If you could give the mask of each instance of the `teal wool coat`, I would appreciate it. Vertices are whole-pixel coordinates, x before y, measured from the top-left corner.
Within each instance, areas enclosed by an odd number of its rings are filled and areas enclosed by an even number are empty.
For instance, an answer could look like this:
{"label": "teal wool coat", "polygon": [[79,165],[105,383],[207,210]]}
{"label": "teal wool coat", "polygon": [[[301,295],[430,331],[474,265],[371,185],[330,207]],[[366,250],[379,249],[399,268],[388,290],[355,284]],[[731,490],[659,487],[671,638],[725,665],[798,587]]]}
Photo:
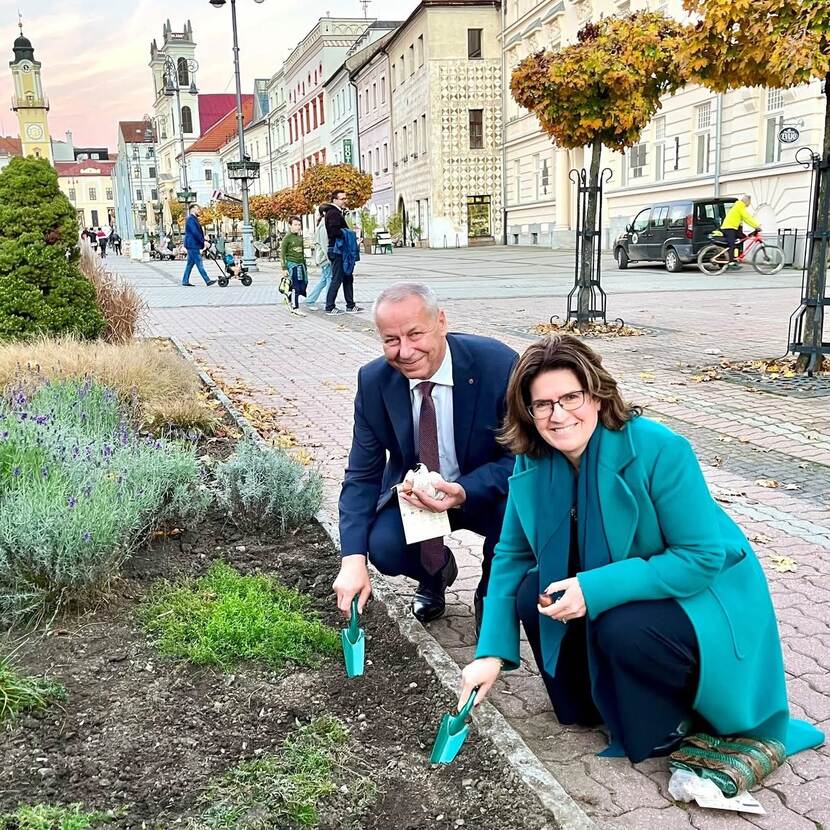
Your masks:
{"label": "teal wool coat", "polygon": [[[634,601],[674,598],[686,612],[696,632],[700,655],[700,677],[694,707],[722,736],[740,734],[780,740],[791,754],[823,743],[824,735],[810,724],[789,717],[783,662],[775,615],[763,570],[746,536],[711,497],[694,453],[687,440],[657,423],[638,416],[618,431],[605,430],[600,447],[598,481],[601,515],[611,554],[610,564],[577,574],[591,621],[606,610]],[[494,656],[503,659],[507,669],[519,666],[519,624],[515,595],[525,575],[545,556],[568,557],[568,550],[552,550],[560,523],[568,520],[572,503],[570,482],[554,482],[552,455],[537,460],[518,455],[512,477],[502,533],[494,557],[476,657]]]}

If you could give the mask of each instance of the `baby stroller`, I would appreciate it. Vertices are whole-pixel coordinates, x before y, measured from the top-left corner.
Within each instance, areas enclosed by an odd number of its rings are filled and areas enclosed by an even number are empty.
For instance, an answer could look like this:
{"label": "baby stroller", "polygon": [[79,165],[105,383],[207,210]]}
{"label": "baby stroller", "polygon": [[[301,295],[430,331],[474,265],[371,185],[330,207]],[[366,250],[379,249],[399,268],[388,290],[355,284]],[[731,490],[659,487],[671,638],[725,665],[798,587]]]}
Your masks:
{"label": "baby stroller", "polygon": [[150,259],[163,261],[168,260],[172,261],[176,258],[176,254],[170,246],[169,241],[165,236],[160,242],[157,248],[151,239],[150,245]]}
{"label": "baby stroller", "polygon": [[208,258],[215,262],[220,271],[220,276],[218,280],[219,287],[227,287],[231,279],[239,279],[245,287],[252,285],[252,278],[248,273],[248,269],[240,263],[236,263],[233,256],[230,252],[226,252],[224,256],[220,258],[215,251],[215,247],[212,245],[206,249],[205,253]]}

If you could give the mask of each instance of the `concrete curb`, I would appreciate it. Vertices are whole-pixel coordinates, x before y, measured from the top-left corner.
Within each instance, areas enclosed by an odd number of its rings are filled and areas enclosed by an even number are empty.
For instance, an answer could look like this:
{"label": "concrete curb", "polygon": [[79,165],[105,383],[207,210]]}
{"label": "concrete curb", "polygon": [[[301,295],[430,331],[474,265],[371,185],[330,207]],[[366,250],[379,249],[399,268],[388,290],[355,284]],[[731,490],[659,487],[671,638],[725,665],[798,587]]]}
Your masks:
{"label": "concrete curb", "polygon": [[[558,830],[597,830],[597,826],[530,749],[519,734],[493,704],[487,700],[476,708],[473,719],[481,733],[490,739],[506,758],[519,777],[537,797],[543,806],[553,817]],[[409,608],[401,599],[382,574],[375,571],[372,577],[373,595],[385,605],[396,622],[403,636],[415,645],[445,688],[452,694],[456,695],[460,684],[461,670],[441,645],[412,615]],[[171,336],[171,341],[181,356],[193,366],[202,382],[217,398],[231,417],[247,437],[265,446],[269,446],[207,373],[199,367],[191,354],[177,338]],[[324,509],[315,516],[335,547],[340,550],[338,526],[335,517]]]}

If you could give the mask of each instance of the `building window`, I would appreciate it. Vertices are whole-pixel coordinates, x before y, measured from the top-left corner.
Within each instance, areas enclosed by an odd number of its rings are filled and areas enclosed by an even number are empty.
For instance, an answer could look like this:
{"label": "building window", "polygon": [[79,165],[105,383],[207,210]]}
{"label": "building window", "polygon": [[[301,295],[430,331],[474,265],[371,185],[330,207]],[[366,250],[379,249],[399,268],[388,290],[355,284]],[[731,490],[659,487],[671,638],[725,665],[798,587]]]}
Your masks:
{"label": "building window", "polygon": [[112,201],[113,199],[113,192],[112,188],[106,188],[106,200],[108,201]]}
{"label": "building window", "polygon": [[482,28],[467,29],[467,43],[468,59],[482,59]]}
{"label": "building window", "polygon": [[385,104],[386,100],[386,81],[385,76],[381,76],[380,81],[381,98],[380,99],[381,104]]}
{"label": "building window", "polygon": [[542,195],[547,195],[549,186],[549,175],[548,160],[544,158],[542,162],[541,177],[541,183]]}
{"label": "building window", "polygon": [[384,142],[383,147],[383,172],[388,172],[388,144]]}
{"label": "building window", "polygon": [[140,202],[143,201],[143,193],[142,189],[138,188],[140,189],[136,189],[136,202]]}
{"label": "building window", "polygon": [[705,174],[710,172],[711,130],[713,125],[711,100],[695,108],[696,133],[695,137],[696,147],[696,174]]}
{"label": "building window", "polygon": [[320,93],[318,97],[319,117],[319,122],[321,126],[325,123],[324,110],[324,102],[323,93]]}
{"label": "building window", "polygon": [[405,81],[406,77],[406,68],[405,63],[404,54],[400,54],[400,83],[402,86]]}
{"label": "building window", "polygon": [[380,151],[379,147],[376,147],[374,153],[374,173],[377,175],[380,171]]}
{"label": "building window", "polygon": [[133,168],[133,173],[134,177],[139,178],[141,174],[141,171],[140,166],[136,165]]}
{"label": "building window", "polygon": [[97,192],[96,188],[92,187],[91,186],[88,190],[88,197],[90,201],[96,201],[97,199]]}
{"label": "building window", "polygon": [[632,147],[629,152],[629,170],[631,178],[638,178],[643,176],[646,163],[646,145],[642,143]]}
{"label": "building window", "polygon": [[514,161],[514,172],[515,194],[515,203],[518,204],[521,202],[521,163],[519,159]]}
{"label": "building window", "polygon": [[663,181],[665,173],[665,132],[666,128],[665,117],[661,116],[655,120],[655,168],[654,173],[655,177],[655,181]]}
{"label": "building window", "polygon": [[157,189],[153,188],[151,190],[151,199],[155,201],[158,200],[158,193]]}
{"label": "building window", "polygon": [[156,178],[156,170],[155,166],[152,166],[148,168],[148,175],[150,179]]}
{"label": "building window", "polygon": [[212,169],[207,166],[204,170],[204,176],[206,182],[213,182],[213,176]]}
{"label": "building window", "polygon": [[189,106],[184,106],[181,110],[181,124],[183,133],[193,133],[193,123],[191,110]]}
{"label": "building window", "polygon": [[410,76],[414,74],[415,70],[415,48],[414,44],[410,44],[409,49],[409,72]]}
{"label": "building window", "polygon": [[393,91],[396,87],[396,64],[392,62],[390,70],[390,75],[391,87]]}
{"label": "building window", "polygon": [[407,128],[405,125],[402,129],[402,160],[407,162],[408,156],[408,151]]}
{"label": "building window", "polygon": [[69,188],[68,192],[68,196],[70,201],[75,202],[76,200],[76,192],[75,188]]}
{"label": "building window", "polygon": [[317,104],[315,99],[311,104],[312,110],[312,125],[313,129],[317,129],[318,125],[317,108]]}
{"label": "building window", "polygon": [[541,173],[541,159],[540,154],[536,154],[533,156],[534,178],[534,198],[537,202],[540,197]]}
{"label": "building window", "polygon": [[400,152],[400,146],[398,138],[398,132],[395,130],[393,138],[393,161],[396,166],[399,160]]}
{"label": "building window", "polygon": [[417,42],[417,48],[418,68],[424,65],[425,56],[424,55],[424,35],[419,35]]}
{"label": "building window", "polygon": [[179,86],[189,86],[190,82],[188,66],[188,62],[186,58],[180,57],[177,62],[177,68],[178,82]]}
{"label": "building window", "polygon": [[365,172],[366,168],[366,165],[365,154],[361,154],[361,170]]}
{"label": "building window", "polygon": [[472,109],[468,111],[469,115],[469,123],[470,149],[484,149],[483,124],[483,109]]}
{"label": "building window", "polygon": [[427,133],[426,126],[426,114],[421,114],[421,145],[423,149],[423,154],[426,155],[428,151]]}
{"label": "building window", "polygon": [[784,103],[782,89],[768,89],[766,96],[766,115],[765,156],[764,160],[766,164],[779,162],[781,158],[781,144],[778,138],[778,134],[784,123],[783,109]]}

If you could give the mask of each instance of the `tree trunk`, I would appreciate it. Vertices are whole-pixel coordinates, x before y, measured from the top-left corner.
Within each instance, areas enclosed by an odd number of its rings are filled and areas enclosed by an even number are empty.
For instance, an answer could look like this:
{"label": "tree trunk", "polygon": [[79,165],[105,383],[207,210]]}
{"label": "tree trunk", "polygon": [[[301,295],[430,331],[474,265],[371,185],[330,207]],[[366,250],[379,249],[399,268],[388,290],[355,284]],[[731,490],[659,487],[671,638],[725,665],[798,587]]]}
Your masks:
{"label": "tree trunk", "polygon": [[[814,235],[823,234],[822,238],[810,240],[810,251],[805,296],[811,298],[824,298],[826,291],[828,260],[828,250],[830,246],[830,210],[826,209],[830,195],[830,169],[826,166],[830,161],[830,72],[825,76],[825,122],[822,152],[823,169],[819,171],[818,209],[815,219]],[[811,347],[819,347],[823,339],[824,307],[807,307],[803,320],[803,345]],[[821,370],[823,355],[805,352],[798,355],[796,370],[802,373],[810,369]]]}
{"label": "tree trunk", "polygon": [[591,322],[592,295],[591,284],[595,251],[595,245],[601,244],[597,235],[596,220],[598,211],[599,189],[599,179],[602,145],[600,139],[595,139],[593,143],[588,185],[587,202],[581,243],[582,251],[577,300],[577,323]]}

